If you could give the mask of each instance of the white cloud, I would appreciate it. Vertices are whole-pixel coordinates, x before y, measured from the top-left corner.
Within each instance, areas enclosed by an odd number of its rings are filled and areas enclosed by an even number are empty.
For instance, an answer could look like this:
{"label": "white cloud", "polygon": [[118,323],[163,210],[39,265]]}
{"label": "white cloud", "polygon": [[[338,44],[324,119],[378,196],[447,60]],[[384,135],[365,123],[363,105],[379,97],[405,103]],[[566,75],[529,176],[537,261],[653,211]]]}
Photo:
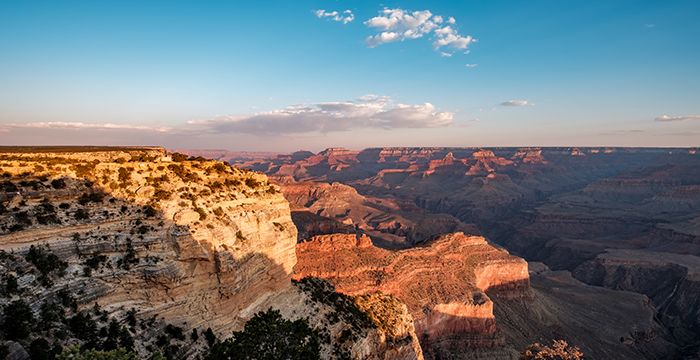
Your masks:
{"label": "white cloud", "polygon": [[422,38],[427,35],[433,35],[433,48],[441,54],[452,54],[447,51],[466,50],[470,44],[477,41],[471,35],[464,36],[459,34],[456,28],[456,20],[450,16],[446,22],[442,16],[432,14],[429,10],[415,11],[409,11],[402,9],[392,9],[386,8],[381,11],[379,16],[374,17],[364,22],[369,28],[377,29],[379,33],[368,37],[366,40],[369,47],[374,47],[391,42]]}
{"label": "white cloud", "polygon": [[190,125],[197,127],[201,130],[216,133],[245,133],[267,135],[293,134],[317,132],[325,133],[360,128],[382,128],[386,129],[405,128],[430,128],[448,126],[453,122],[454,113],[438,111],[435,106],[429,103],[413,105],[394,103],[389,97],[368,95],[353,101],[329,102],[307,105],[297,105],[278,110],[245,116],[222,116],[211,119],[189,121]]}
{"label": "white cloud", "polygon": [[689,120],[700,120],[700,115],[686,115],[674,116],[666,115],[662,115],[655,118],[655,121],[662,122],[684,121]]}
{"label": "white cloud", "polygon": [[31,122],[27,123],[23,123],[19,124],[15,123],[5,125],[10,128],[30,128],[53,129],[85,129],[108,130],[135,130],[144,131],[167,132],[172,129],[168,127],[163,127],[127,124],[100,123],[68,122]]}
{"label": "white cloud", "polygon": [[439,28],[435,30],[436,38],[433,44],[434,48],[437,49],[444,47],[448,47],[453,49],[462,50],[466,50],[469,45],[476,40],[469,36],[463,36],[459,35],[455,29],[450,26],[444,26],[446,27]]}
{"label": "white cloud", "polygon": [[527,100],[521,99],[513,99],[515,100],[511,100],[505,101],[500,103],[501,106],[512,107],[533,106],[535,105]]}
{"label": "white cloud", "polygon": [[468,63],[464,65],[466,66],[464,67],[470,68],[474,68],[478,66],[478,64],[474,63]]}
{"label": "white cloud", "polygon": [[324,18],[332,20],[337,22],[341,22],[344,24],[346,24],[353,21],[355,17],[351,10],[344,10],[342,13],[337,11],[328,11],[320,9],[314,12],[318,18]]}

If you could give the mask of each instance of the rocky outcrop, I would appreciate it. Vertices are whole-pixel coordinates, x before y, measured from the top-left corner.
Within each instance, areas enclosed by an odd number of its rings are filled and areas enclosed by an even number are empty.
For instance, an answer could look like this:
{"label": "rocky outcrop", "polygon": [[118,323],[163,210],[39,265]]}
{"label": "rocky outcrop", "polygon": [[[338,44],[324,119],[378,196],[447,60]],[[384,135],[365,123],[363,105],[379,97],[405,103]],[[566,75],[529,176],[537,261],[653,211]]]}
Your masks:
{"label": "rocky outcrop", "polygon": [[[333,309],[291,282],[292,269],[296,262],[297,231],[291,219],[289,205],[276,186],[269,183],[265,175],[231,167],[218,161],[175,159],[161,149],[104,149],[86,150],[70,148],[30,152],[5,152],[0,155],[0,172],[3,176],[1,194],[0,250],[18,255],[0,257],[0,272],[16,275],[22,295],[35,311],[58,292],[67,291],[78,299],[77,310],[89,309],[96,305],[118,319],[130,312],[152,324],[176,324],[187,329],[212,329],[221,337],[239,329],[257,312],[275,307],[292,319],[326,306],[328,311],[317,312],[308,321],[313,328],[332,328],[324,337],[323,351],[327,358],[346,353],[357,359],[421,359],[419,347],[406,331],[400,341],[389,340],[387,330],[370,323],[356,325],[354,316],[366,316],[358,309],[341,319],[335,318]],[[31,246],[46,248],[66,264],[65,274],[53,276],[49,284],[27,270],[30,266],[22,258]],[[158,335],[157,331],[133,330],[139,332],[136,350],[146,358]],[[412,329],[412,322],[407,313],[395,324],[403,329]],[[178,357],[196,357],[197,345],[180,350]],[[346,338],[347,329],[353,329],[352,342]],[[12,301],[3,297],[0,302]]]}
{"label": "rocky outcrop", "polygon": [[294,274],[295,278],[317,277],[329,280],[342,293],[356,295],[378,291],[394,295],[406,304],[415,321],[416,329],[425,353],[434,358],[455,353],[456,347],[465,351],[492,348],[503,345],[503,339],[499,336],[493,314],[493,303],[485,291],[496,292],[508,297],[529,297],[529,283],[526,263],[521,259],[510,255],[504,250],[492,246],[482,237],[456,233],[441,236],[427,243],[411,249],[391,251],[372,246],[370,239],[365,236],[357,238],[353,235],[322,235],[297,245],[298,262]]}
{"label": "rocky outcrop", "polygon": [[661,321],[671,329],[673,335],[681,343],[693,343],[699,340],[698,335],[700,331],[700,258],[690,255],[683,255],[642,250],[610,250],[578,266],[573,273],[575,277],[587,283],[619,290],[633,291],[648,296],[656,307]]}
{"label": "rocky outcrop", "polygon": [[[290,218],[288,204],[273,185],[269,185],[263,175],[235,169],[213,161],[174,162],[162,151],[149,150],[143,153],[118,152],[52,153],[5,155],[5,160],[18,156],[23,159],[2,161],[2,171],[18,177],[27,172],[38,182],[29,187],[21,186],[15,196],[23,203],[12,212],[28,214],[29,222],[19,231],[12,231],[13,221],[3,224],[6,230],[0,237],[0,250],[22,252],[31,245],[46,244],[72,263],[79,264],[86,257],[102,255],[115,263],[124,257],[128,247],[133,252],[134,264],[127,269],[106,269],[93,273],[87,292],[104,304],[137,309],[144,314],[156,314],[169,322],[186,323],[193,327],[206,325],[222,333],[238,328],[247,320],[234,315],[260,297],[288,286],[290,273],[295,263],[296,230]],[[66,184],[56,189],[50,184],[58,180]],[[44,203],[51,207],[51,214],[44,215]],[[51,220],[42,224],[41,217],[49,215]],[[61,209],[61,204],[67,204],[67,209]]]}
{"label": "rocky outcrop", "polygon": [[286,182],[277,182],[292,208],[292,217],[300,233],[299,240],[305,240],[314,235],[341,233],[369,234],[381,247],[396,248],[407,247],[441,234],[458,231],[478,233],[474,226],[466,224],[447,214],[431,214],[413,204],[386,197],[380,198],[361,195],[352,187],[341,183],[305,182]]}
{"label": "rocky outcrop", "polygon": [[614,290],[585,284],[572,277],[568,271],[552,271],[540,263],[529,263],[530,278],[533,295],[531,299],[504,298],[497,295],[493,296],[495,317],[508,345],[516,349],[521,349],[534,342],[540,342],[555,338],[562,338],[581,347],[586,359],[664,359],[673,358],[678,354],[677,347],[668,341],[669,334],[657,321],[654,308],[646,296],[631,292]]}

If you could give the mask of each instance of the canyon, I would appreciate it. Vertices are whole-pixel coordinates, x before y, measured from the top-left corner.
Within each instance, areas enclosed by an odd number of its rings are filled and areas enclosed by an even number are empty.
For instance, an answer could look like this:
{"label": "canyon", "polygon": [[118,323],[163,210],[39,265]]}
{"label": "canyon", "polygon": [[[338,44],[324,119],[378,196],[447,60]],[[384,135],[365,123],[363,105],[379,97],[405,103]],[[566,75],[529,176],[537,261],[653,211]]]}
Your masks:
{"label": "canyon", "polygon": [[197,151],[168,152],[159,147],[119,148],[87,147],[0,147],[0,268],[3,272],[0,303],[5,309],[23,299],[37,318],[45,315],[45,307],[69,299],[75,303],[65,308],[67,319],[26,338],[2,340],[12,359],[26,359],[32,344],[40,338],[55,344],[90,344],[70,324],[89,313],[96,313],[97,327],[121,329],[122,337],[133,338],[133,351],[143,358],[162,352],[168,358],[198,358],[213,348],[204,335],[187,340],[181,333],[207,334],[224,340],[260,314],[274,310],[284,319],[304,322],[319,336],[321,358],[382,359],[517,359],[526,345],[561,338],[581,348],[589,359],[691,358],[698,355],[700,207],[700,157],[691,149],[576,148],[378,148],[359,151],[333,148],[315,154],[307,151],[286,154]]}
{"label": "canyon", "polygon": [[[295,219],[298,227],[313,229],[307,237],[331,232],[335,227],[351,234],[349,224],[356,224],[355,234],[371,236],[376,245],[390,250],[407,248],[426,241],[431,234],[456,232],[453,221],[433,221],[429,234],[406,236],[417,223],[404,212],[457,220],[467,233],[481,235],[530,262],[541,264],[548,270],[530,275],[536,303],[561,300],[577,293],[589,295],[598,308],[604,308],[618,299],[643,305],[644,310],[623,306],[602,311],[633,326],[626,334],[617,333],[617,342],[629,348],[631,342],[646,349],[641,352],[649,358],[697,356],[699,343],[696,269],[700,231],[700,158],[696,149],[680,148],[373,148],[360,151],[332,148],[317,153],[301,152],[256,158],[239,158],[233,153],[222,159],[242,167],[267,173],[297,208],[322,217]],[[365,209],[382,203],[401,205],[380,207],[387,213],[383,218],[372,215],[373,223],[352,217],[352,213],[373,214]],[[509,313],[516,305],[500,307],[495,300],[494,313],[497,324],[499,314],[508,318],[503,323],[504,332],[508,331],[509,321],[521,316]],[[350,193],[352,188],[359,195],[315,195],[322,187],[343,188],[339,193]],[[586,357],[607,358],[604,351],[597,351],[590,346]],[[620,324],[602,318],[601,323],[611,328]],[[576,319],[563,320],[563,314],[556,314],[562,323],[576,323]],[[579,340],[593,344],[599,341],[592,338]],[[566,283],[570,293],[555,285]],[[579,301],[569,301],[556,312]],[[630,323],[643,320],[645,326]],[[352,209],[347,215],[339,209]],[[522,308],[532,310],[533,304]]]}

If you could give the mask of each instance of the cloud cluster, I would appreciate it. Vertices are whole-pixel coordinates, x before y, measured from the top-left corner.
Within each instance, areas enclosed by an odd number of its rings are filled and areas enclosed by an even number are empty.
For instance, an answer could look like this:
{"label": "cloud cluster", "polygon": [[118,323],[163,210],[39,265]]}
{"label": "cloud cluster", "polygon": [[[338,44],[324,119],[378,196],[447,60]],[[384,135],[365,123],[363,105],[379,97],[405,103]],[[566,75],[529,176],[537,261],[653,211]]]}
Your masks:
{"label": "cloud cluster", "polygon": [[511,100],[505,101],[500,103],[501,106],[512,107],[535,106],[534,105],[534,104],[524,99],[513,99],[515,100]]}
{"label": "cloud cluster", "polygon": [[452,51],[466,51],[469,45],[477,40],[470,36],[461,36],[456,29],[456,20],[452,17],[445,19],[441,16],[432,14],[429,10],[415,11],[409,11],[402,9],[392,9],[386,8],[381,11],[379,16],[374,17],[364,22],[367,27],[380,31],[376,34],[371,36],[366,39],[369,48],[392,42],[422,38],[427,35],[433,35],[433,48],[444,56],[450,56]]}
{"label": "cloud cluster", "polygon": [[105,130],[133,130],[144,131],[167,132],[172,129],[168,127],[163,127],[127,124],[101,123],[67,122],[30,122],[28,123],[13,123],[5,125],[8,128],[27,128],[50,129],[82,129]]}
{"label": "cloud cluster", "polygon": [[389,97],[369,95],[353,101],[318,103],[319,104],[290,106],[283,109],[246,116],[222,116],[212,119],[190,121],[189,124],[197,127],[202,131],[208,131],[216,133],[244,133],[264,135],[274,135],[308,133],[317,132],[324,133],[362,128],[382,128],[386,129],[405,128],[429,128],[447,126],[452,123],[454,114],[450,112],[440,112],[430,103],[414,105],[402,104],[394,104]]}
{"label": "cloud cluster", "polygon": [[229,115],[190,121],[169,127],[119,123],[55,122],[0,123],[0,133],[23,133],[48,134],[57,130],[67,131],[87,137],[112,134],[153,136],[157,134],[176,136],[222,135],[235,133],[261,135],[314,134],[373,128],[381,129],[430,128],[449,126],[453,123],[454,113],[437,110],[435,106],[429,103],[417,104],[407,104],[397,103],[385,96],[367,95],[352,101],[323,102],[314,104],[289,106],[282,109],[240,116]]}
{"label": "cloud cluster", "polygon": [[351,10],[344,10],[342,13],[337,11],[328,11],[320,9],[314,12],[318,18],[324,18],[328,19],[345,24],[349,23],[353,21],[355,17]]}
{"label": "cloud cluster", "polygon": [[666,115],[662,115],[655,118],[655,121],[662,122],[687,121],[685,120],[700,120],[700,115],[686,115],[674,116]]}

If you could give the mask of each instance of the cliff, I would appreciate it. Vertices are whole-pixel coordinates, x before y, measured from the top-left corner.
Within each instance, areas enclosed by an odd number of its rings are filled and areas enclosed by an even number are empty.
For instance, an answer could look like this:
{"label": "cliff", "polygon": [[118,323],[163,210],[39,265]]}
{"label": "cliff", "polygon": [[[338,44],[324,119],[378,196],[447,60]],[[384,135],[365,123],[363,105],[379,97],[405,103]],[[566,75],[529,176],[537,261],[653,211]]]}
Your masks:
{"label": "cliff", "polygon": [[[275,307],[291,318],[301,318],[301,314],[310,314],[313,308],[331,306],[309,296],[306,290],[291,284],[290,277],[296,258],[297,231],[291,219],[289,205],[276,186],[269,183],[265,175],[234,168],[218,161],[190,160],[169,154],[158,148],[129,148],[109,149],[51,148],[34,151],[3,151],[0,155],[0,173],[3,177],[0,195],[0,250],[4,250],[0,263],[2,273],[17,279],[18,290],[36,313],[60,293],[69,292],[78,304],[69,314],[99,306],[109,318],[118,319],[134,316],[152,325],[128,330],[137,338],[135,349],[144,357],[160,345],[158,325],[174,324],[185,329],[210,329],[224,337],[243,326],[255,313]],[[319,329],[331,324],[321,348],[328,359],[346,353],[355,358],[393,359],[398,352],[400,358],[421,358],[414,341],[390,342],[384,332],[372,323],[353,325],[353,317],[338,318],[330,311],[316,313],[308,319],[311,326]],[[45,274],[40,270],[44,263],[31,264],[39,251],[64,270]],[[178,345],[177,357],[193,357],[204,348],[202,339],[190,346]],[[354,341],[339,341],[348,328],[353,328]],[[401,317],[400,326],[413,328],[410,316]],[[0,299],[4,303],[18,299],[18,294]]]}
{"label": "cliff", "polygon": [[299,232],[299,240],[305,240],[315,235],[339,233],[369,234],[378,245],[389,248],[404,248],[427,240],[440,234],[459,231],[474,233],[478,233],[475,226],[466,224],[447,214],[431,214],[409,202],[399,201],[390,197],[376,197],[361,195],[352,187],[341,183],[297,182],[285,178],[280,181],[274,179],[292,208],[292,217]]}
{"label": "cliff", "polygon": [[498,334],[493,311],[493,303],[486,292],[497,293],[507,297],[530,297],[527,263],[490,244],[482,237],[454,233],[441,236],[425,244],[409,249],[391,251],[375,247],[368,237],[341,234],[316,236],[309,241],[297,245],[298,262],[294,271],[294,278],[318,277],[329,280],[342,293],[356,295],[378,291],[393,295],[406,304],[413,318],[425,354],[432,357],[456,356],[461,353],[504,346],[504,339]]}

